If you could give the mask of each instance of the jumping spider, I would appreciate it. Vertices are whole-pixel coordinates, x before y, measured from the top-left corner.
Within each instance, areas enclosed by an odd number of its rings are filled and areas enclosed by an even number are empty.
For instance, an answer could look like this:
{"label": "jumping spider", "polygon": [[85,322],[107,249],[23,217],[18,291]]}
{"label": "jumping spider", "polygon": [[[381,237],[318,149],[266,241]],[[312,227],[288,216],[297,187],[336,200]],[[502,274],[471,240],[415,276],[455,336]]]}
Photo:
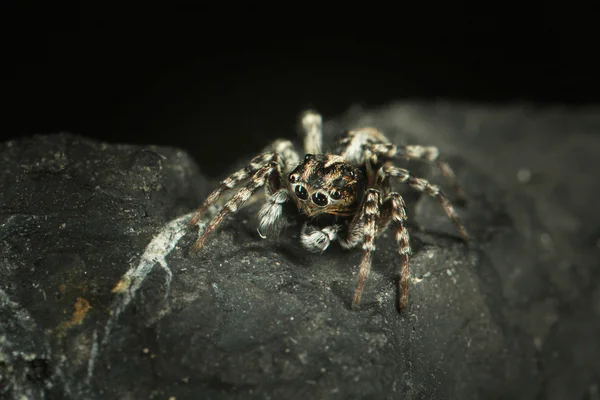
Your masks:
{"label": "jumping spider", "polygon": [[362,244],[363,256],[359,269],[359,278],[352,302],[353,308],[359,304],[365,283],[370,271],[376,238],[391,224],[395,227],[395,237],[401,259],[399,287],[399,310],[404,309],[407,304],[410,270],[408,258],[411,252],[408,232],[403,222],[407,219],[402,195],[392,190],[391,181],[395,180],[438,199],[448,217],[453,221],[462,237],[468,241],[469,236],[450,202],[438,187],[421,178],[412,176],[408,170],[396,167],[392,162],[394,158],[419,159],[437,163],[442,173],[454,187],[460,200],[464,201],[464,195],[450,166],[439,159],[438,148],[414,145],[398,146],[393,144],[378,130],[368,127],[348,131],[338,143],[339,148],[337,153],[321,153],[322,133],[322,117],[314,111],[305,111],[302,116],[305,156],[302,161],[289,140],[277,140],[268,147],[268,151],[253,158],[249,165],[226,178],[208,197],[191,220],[190,225],[196,225],[205,211],[227,191],[242,183],[247,182],[224,206],[208,225],[193,247],[196,252],[202,247],[208,237],[223,221],[225,217],[237,211],[260,187],[265,186],[267,199],[257,215],[260,221],[258,229],[259,236],[276,235],[287,225],[283,205],[293,203],[305,220],[301,232],[301,243],[310,252],[324,252],[333,241],[337,240],[343,248],[350,249]]}

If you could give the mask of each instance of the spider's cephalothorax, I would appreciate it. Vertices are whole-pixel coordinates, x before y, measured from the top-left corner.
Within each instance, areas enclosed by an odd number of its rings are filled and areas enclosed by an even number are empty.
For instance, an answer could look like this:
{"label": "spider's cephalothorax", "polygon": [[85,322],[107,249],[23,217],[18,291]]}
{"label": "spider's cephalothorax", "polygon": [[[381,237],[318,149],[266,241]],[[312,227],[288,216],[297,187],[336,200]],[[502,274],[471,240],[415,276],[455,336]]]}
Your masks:
{"label": "spider's cephalothorax", "polygon": [[289,189],[300,212],[309,217],[325,214],[344,216],[350,216],[355,214],[363,197],[366,183],[362,170],[356,165],[347,161],[341,156],[330,154],[307,154],[302,162],[288,174]]}
{"label": "spider's cephalothorax", "polygon": [[373,128],[364,128],[348,131],[338,143],[340,149],[337,154],[321,153],[322,121],[320,114],[307,110],[302,117],[305,156],[302,161],[289,140],[277,140],[263,153],[257,156],[246,166],[223,180],[217,189],[213,191],[191,220],[192,225],[197,224],[204,212],[226,192],[241,184],[246,184],[235,193],[212,220],[194,245],[194,250],[199,250],[207,238],[221,223],[226,216],[237,211],[260,187],[265,187],[267,200],[258,213],[259,221],[258,233],[262,237],[278,234],[289,222],[283,212],[285,203],[294,203],[304,221],[301,231],[301,243],[308,251],[323,252],[336,240],[344,248],[362,247],[363,256],[359,269],[359,279],[352,305],[358,306],[370,269],[376,238],[391,225],[395,230],[395,237],[401,259],[399,309],[406,308],[410,273],[408,258],[410,251],[409,235],[404,223],[406,215],[403,197],[392,189],[392,181],[402,183],[438,199],[449,218],[454,222],[463,238],[468,241],[469,237],[454,208],[439,187],[425,180],[411,175],[409,171],[392,165],[395,158],[420,159],[436,163],[457,192],[459,200],[464,201],[464,196],[449,165],[440,160],[438,148],[414,145],[398,146],[390,143],[382,133]]}

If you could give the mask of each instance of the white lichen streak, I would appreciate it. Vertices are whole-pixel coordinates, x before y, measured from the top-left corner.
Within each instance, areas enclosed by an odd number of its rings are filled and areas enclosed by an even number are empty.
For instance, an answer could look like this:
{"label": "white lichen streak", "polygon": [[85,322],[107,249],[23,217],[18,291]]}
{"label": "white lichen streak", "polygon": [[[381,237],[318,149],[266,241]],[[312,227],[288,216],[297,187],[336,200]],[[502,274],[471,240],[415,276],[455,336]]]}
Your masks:
{"label": "white lichen streak", "polygon": [[172,273],[167,264],[166,258],[174,248],[180,239],[184,236],[187,231],[187,225],[193,214],[194,213],[190,213],[175,219],[166,224],[161,230],[150,242],[147,246],[138,263],[130,267],[115,286],[112,291],[118,295],[111,308],[111,317],[107,323],[103,340],[103,345],[107,342],[112,325],[114,322],[133,299],[148,275],[154,268],[157,263],[166,273],[166,286],[165,298],[169,293]]}
{"label": "white lichen streak", "polygon": [[[141,287],[145,279],[157,264],[166,272],[166,281],[165,300],[169,295],[172,272],[169,268],[166,259],[178,242],[188,231],[188,225],[189,221],[195,213],[189,213],[173,220],[166,224],[150,242],[138,262],[129,268],[112,290],[117,296],[111,307],[111,315],[105,326],[104,336],[99,350],[92,352],[90,361],[88,365],[88,380],[92,378],[97,357],[101,349],[108,341],[113,327],[120,315],[127,307],[135,297],[136,293]],[[201,220],[198,224],[201,232],[205,228],[206,220]],[[212,214],[209,209],[206,218]]]}
{"label": "white lichen streak", "polygon": [[97,330],[94,330],[93,335],[93,339],[92,346],[90,350],[90,357],[88,361],[88,366],[87,383],[89,384],[93,375],[95,363],[98,353],[98,339]]}
{"label": "white lichen streak", "polygon": [[0,289],[0,307],[10,309],[14,318],[27,330],[34,330],[36,326],[35,321],[27,311],[27,310],[15,302],[10,299],[7,293]]}
{"label": "white lichen streak", "polygon": [[[12,300],[4,290],[0,289],[0,308],[9,310],[12,321],[0,321],[0,364],[5,364],[8,368],[0,373],[0,394],[6,393],[1,389],[7,388],[7,392],[12,395],[17,399],[43,398],[45,389],[31,385],[25,384],[19,379],[15,377],[19,374],[12,368],[20,358],[25,361],[31,361],[37,358],[42,358],[46,359],[50,357],[49,349],[45,348],[41,349],[42,353],[36,352],[35,346],[32,342],[28,347],[22,348],[16,347],[19,343],[14,342],[18,335],[31,333],[34,337],[38,329],[36,322],[26,309],[19,304]],[[4,371],[8,372],[4,375],[2,375]]]}

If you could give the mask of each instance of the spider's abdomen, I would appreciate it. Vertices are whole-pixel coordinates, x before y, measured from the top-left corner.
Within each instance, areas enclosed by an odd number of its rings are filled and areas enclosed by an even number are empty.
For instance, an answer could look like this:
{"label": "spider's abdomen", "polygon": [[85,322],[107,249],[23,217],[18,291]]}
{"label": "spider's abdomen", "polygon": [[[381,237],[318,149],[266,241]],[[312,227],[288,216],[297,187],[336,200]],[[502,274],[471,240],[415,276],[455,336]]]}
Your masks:
{"label": "spider's abdomen", "polygon": [[322,214],[349,215],[354,213],[363,196],[366,182],[364,173],[358,166],[345,160],[341,156],[332,154],[321,154],[317,155],[307,154],[305,159],[288,175],[289,189],[296,201],[299,210],[308,216],[313,216]]}

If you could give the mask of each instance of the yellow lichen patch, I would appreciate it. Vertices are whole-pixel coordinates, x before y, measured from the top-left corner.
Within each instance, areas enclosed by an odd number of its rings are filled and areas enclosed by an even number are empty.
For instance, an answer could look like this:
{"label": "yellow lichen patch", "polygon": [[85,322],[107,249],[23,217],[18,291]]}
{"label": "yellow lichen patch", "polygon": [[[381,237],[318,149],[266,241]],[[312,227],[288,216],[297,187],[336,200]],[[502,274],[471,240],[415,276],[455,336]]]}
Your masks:
{"label": "yellow lichen patch", "polygon": [[112,293],[122,293],[126,291],[129,287],[131,283],[131,278],[127,276],[126,276],[119,281],[112,290]]}
{"label": "yellow lichen patch", "polygon": [[80,325],[90,308],[92,308],[87,300],[81,297],[78,297],[75,302],[74,307],[74,311],[71,320],[63,322],[57,327],[59,336],[63,336],[64,331],[76,325]]}

